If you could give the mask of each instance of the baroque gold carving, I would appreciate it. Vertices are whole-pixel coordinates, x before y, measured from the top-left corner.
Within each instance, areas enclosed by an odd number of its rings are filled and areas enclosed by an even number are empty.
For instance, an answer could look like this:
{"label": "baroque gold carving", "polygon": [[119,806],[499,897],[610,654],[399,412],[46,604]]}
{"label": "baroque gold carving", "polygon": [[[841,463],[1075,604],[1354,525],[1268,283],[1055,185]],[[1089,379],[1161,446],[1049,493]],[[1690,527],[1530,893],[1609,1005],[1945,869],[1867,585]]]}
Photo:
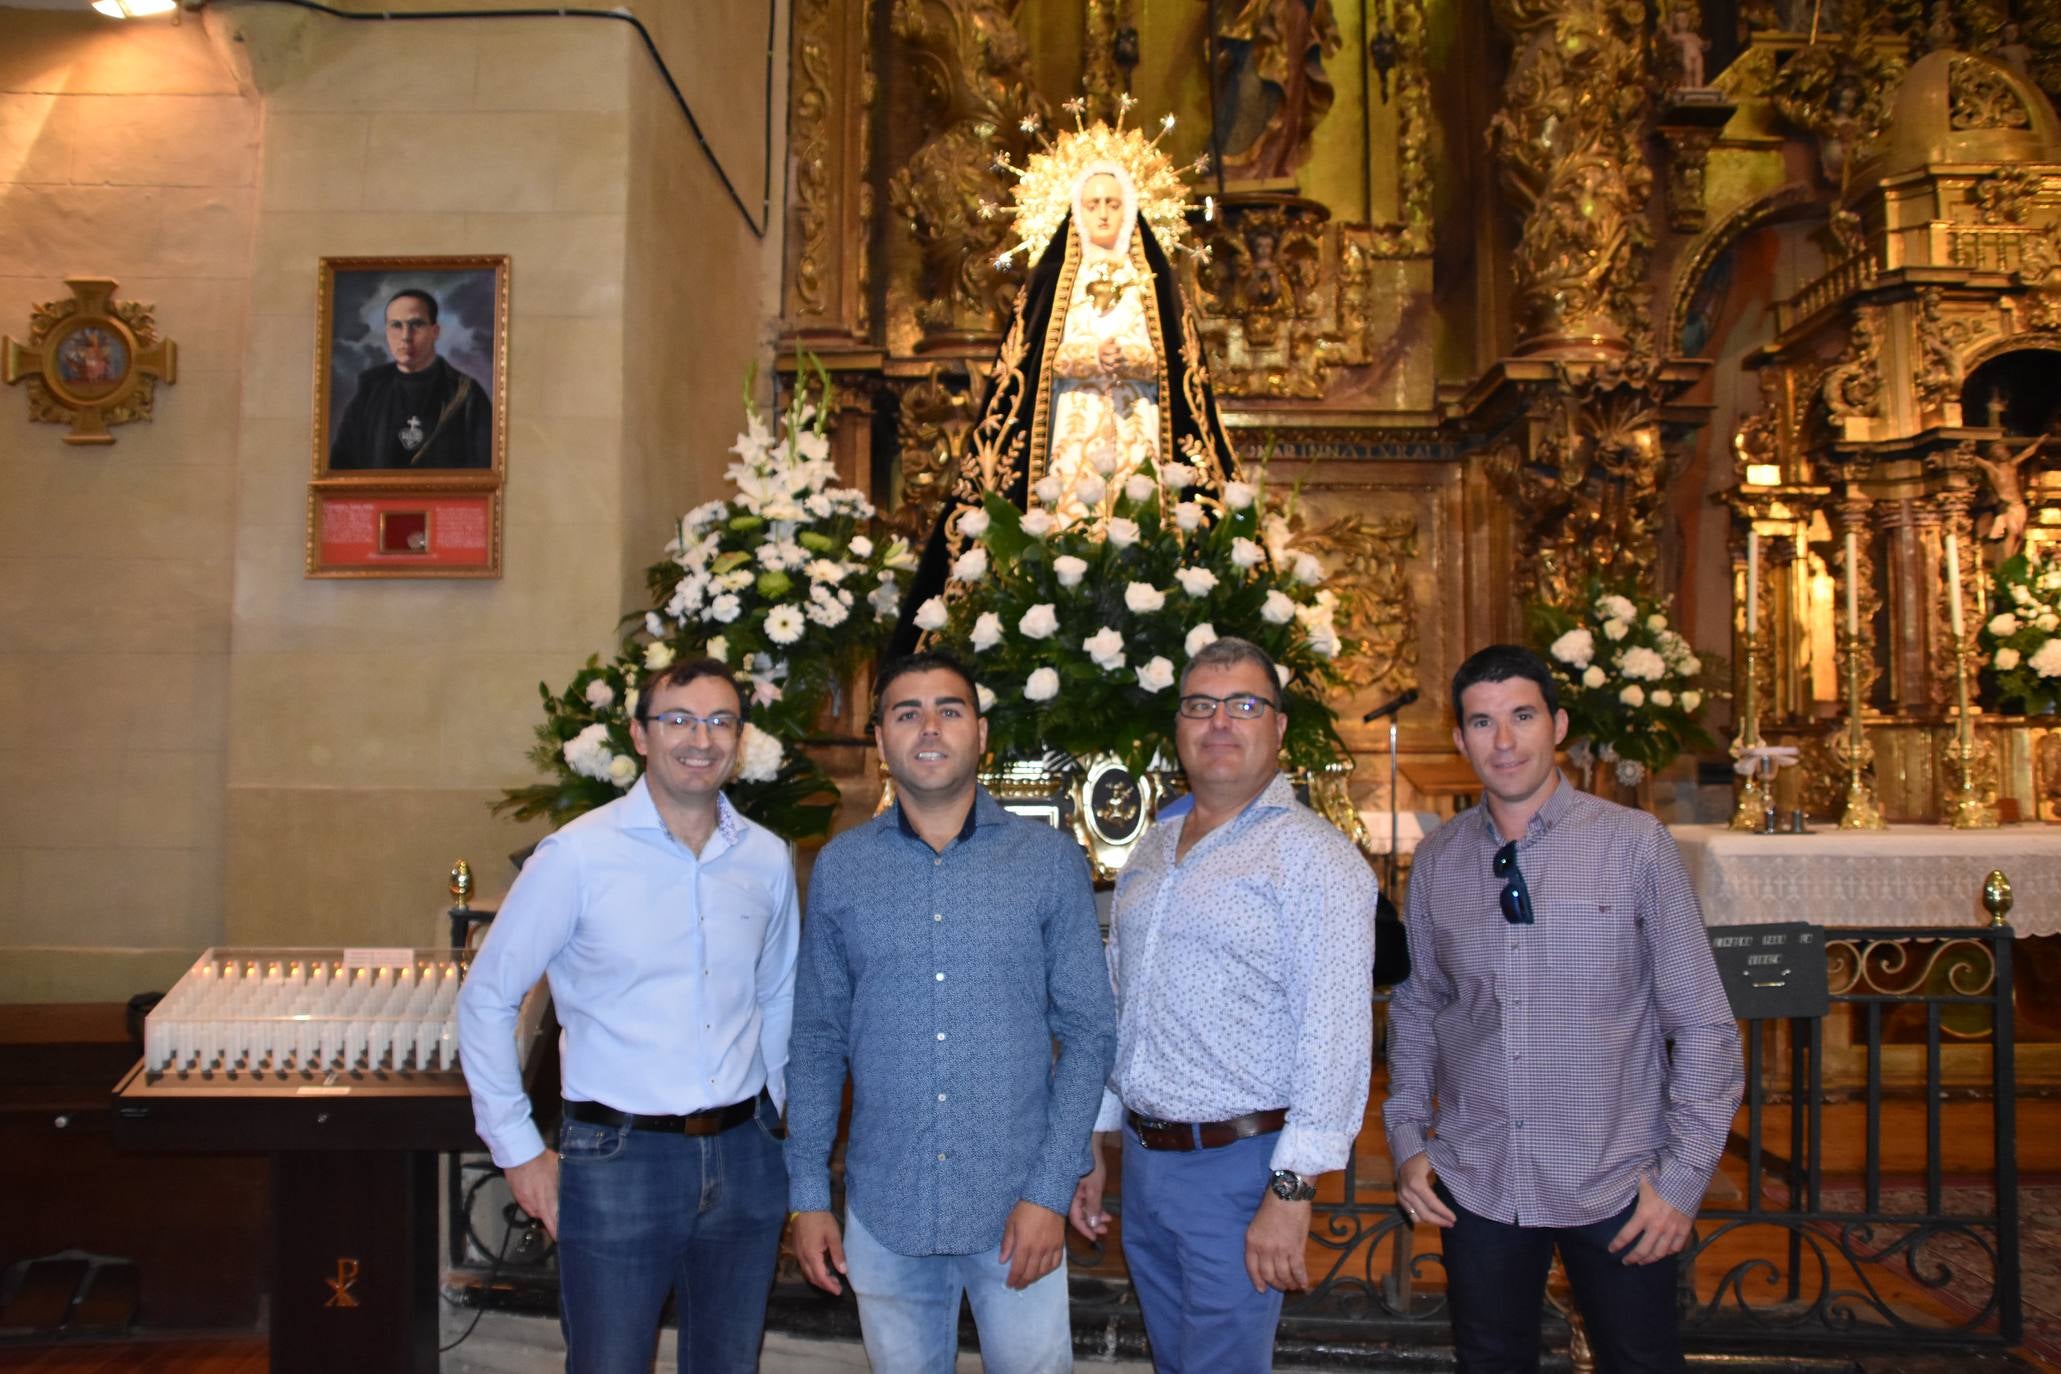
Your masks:
{"label": "baroque gold carving", "polygon": [[1948,77],[1950,124],[1956,130],[2026,128],[2030,122],[2030,112],[2012,85],[1989,62],[1957,55],[1949,64]]}
{"label": "baroque gold carving", "polygon": [[823,279],[832,213],[829,125],[833,104],[831,72],[833,0],[798,0],[794,15],[793,71],[790,104],[790,143],[795,166],[794,193],[796,235],[799,241],[794,279],[795,313],[820,316],[830,309]]}
{"label": "baroque gold carving", "polygon": [[1622,347],[1641,330],[1640,296],[1650,242],[1644,215],[1652,178],[1642,147],[1649,96],[1644,8],[1617,0],[1494,0],[1494,16],[1517,45],[1504,88],[1504,106],[1491,119],[1489,137],[1502,184],[1523,221],[1513,264],[1521,352]]}
{"label": "baroque gold carving", "polygon": [[1826,371],[1820,384],[1820,394],[1832,419],[1836,422],[1879,416],[1883,390],[1880,367],[1881,333],[1881,307],[1860,304],[1854,311],[1849,344],[1836,363]]}
{"label": "baroque gold carving", "polygon": [[1983,322],[1972,317],[1949,318],[1946,313],[1943,288],[1926,286],[1919,291],[1917,327],[1920,363],[1912,382],[1922,410],[1932,411],[1959,398],[1965,375],[1962,359],[1965,346],[1986,331]]}
{"label": "baroque gold carving", "polygon": [[1368,250],[1378,258],[1428,255],[1432,250],[1433,202],[1430,143],[1432,124],[1431,100],[1426,57],[1424,0],[1391,0],[1400,61],[1395,73],[1398,133],[1397,156],[1401,211],[1399,221],[1373,226]]}
{"label": "baroque gold carving", "polygon": [[1669,155],[1667,182],[1667,204],[1670,227],[1677,232],[1694,233],[1703,228],[1706,219],[1705,180],[1709,153],[1717,138],[1718,130],[1703,128],[1667,128],[1661,133]]}
{"label": "baroque gold carving", "polygon": [[1338,52],[1343,40],[1329,0],[1235,0],[1234,4],[1209,6],[1215,41],[1217,95],[1214,105],[1219,121],[1230,120],[1231,128],[1218,127],[1224,175],[1238,181],[1272,181],[1290,176],[1308,159],[1315,130],[1329,112],[1336,96],[1324,63]]}
{"label": "baroque gold carving", "polygon": [[1032,145],[1020,122],[1049,113],[1032,86],[1029,53],[1003,5],[993,0],[895,0],[891,22],[924,100],[930,136],[888,182],[889,203],[908,224],[921,250],[923,299],[916,312],[927,342],[949,343],[991,339],[1000,326],[1014,288],[993,264],[1010,235],[1007,218],[981,218],[977,206],[998,190],[992,164],[999,151],[1025,155]]}
{"label": "baroque gold carving", "polygon": [[898,501],[888,520],[894,531],[918,545],[928,536],[951,493],[958,471],[958,456],[967,450],[966,439],[975,422],[976,396],[964,385],[947,385],[941,367],[932,367],[922,379],[900,393],[897,427],[897,445],[900,467]]}
{"label": "baroque gold carving", "polygon": [[1908,66],[1905,48],[1877,43],[1866,31],[1855,31],[1836,43],[1815,43],[1798,52],[1774,73],[1767,87],[1775,109],[1788,123],[1818,138],[1820,171],[1827,184],[1843,189],[1849,169],[1865,155],[1887,126],[1890,103]]}
{"label": "baroque gold carving", "polygon": [[1979,223],[1985,225],[2017,225],[2025,222],[2043,183],[2041,175],[2023,167],[2006,167],[1980,180],[1975,186],[1973,196]]}
{"label": "baroque gold carving", "polygon": [[1199,331],[1218,363],[1213,375],[1223,396],[1323,398],[1329,368],[1365,365],[1371,358],[1370,250],[1361,227],[1332,225],[1322,205],[1293,198],[1273,197],[1225,203],[1219,216],[1199,230],[1208,255],[1191,266]]}
{"label": "baroque gold carving", "polygon": [[1410,592],[1406,573],[1417,552],[1418,523],[1413,515],[1369,516],[1353,513],[1318,522],[1295,521],[1294,548],[1311,551],[1324,561],[1340,600],[1340,635],[1359,649],[1339,659],[1337,667],[1353,690],[1392,695],[1418,686],[1419,638],[1416,623],[1416,601]]}

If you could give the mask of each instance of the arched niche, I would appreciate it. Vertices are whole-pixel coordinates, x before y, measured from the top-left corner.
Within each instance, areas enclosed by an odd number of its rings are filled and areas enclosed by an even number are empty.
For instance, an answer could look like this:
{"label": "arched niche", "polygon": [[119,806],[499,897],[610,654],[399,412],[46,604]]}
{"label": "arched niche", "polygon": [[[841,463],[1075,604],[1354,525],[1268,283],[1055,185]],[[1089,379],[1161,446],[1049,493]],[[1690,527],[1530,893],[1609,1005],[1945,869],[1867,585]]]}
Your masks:
{"label": "arched niche", "polygon": [[1964,423],[1975,428],[1997,428],[2009,435],[2061,434],[2061,348],[2047,345],[2004,347],[1969,368],[1960,396]]}

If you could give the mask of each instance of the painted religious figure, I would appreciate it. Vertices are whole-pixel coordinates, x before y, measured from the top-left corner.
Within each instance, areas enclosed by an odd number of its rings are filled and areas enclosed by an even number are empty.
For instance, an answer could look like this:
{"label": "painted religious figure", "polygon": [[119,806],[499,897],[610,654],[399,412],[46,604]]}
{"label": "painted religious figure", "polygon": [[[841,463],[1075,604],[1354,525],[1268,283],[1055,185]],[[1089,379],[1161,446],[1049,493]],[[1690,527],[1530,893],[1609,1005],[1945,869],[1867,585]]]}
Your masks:
{"label": "painted religious figure", "polygon": [[1339,51],[1343,39],[1329,0],[1216,0],[1211,6],[1215,71],[1216,148],[1226,177],[1238,181],[1272,181],[1291,176],[1308,158],[1315,129],[1332,107],[1336,94],[1324,62]]}

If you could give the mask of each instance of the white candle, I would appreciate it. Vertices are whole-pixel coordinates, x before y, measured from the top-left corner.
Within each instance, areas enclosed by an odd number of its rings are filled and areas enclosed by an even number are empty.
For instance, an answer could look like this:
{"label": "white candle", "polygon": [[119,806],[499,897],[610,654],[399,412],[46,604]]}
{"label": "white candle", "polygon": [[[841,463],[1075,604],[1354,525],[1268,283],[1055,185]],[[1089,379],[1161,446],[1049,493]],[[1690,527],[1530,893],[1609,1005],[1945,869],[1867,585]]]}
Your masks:
{"label": "white candle", "polygon": [[1952,631],[1957,640],[1964,638],[1961,579],[1958,558],[1958,542],[1955,533],[1948,531],[1945,537],[1945,556],[1949,595],[1950,618]]}
{"label": "white candle", "polygon": [[1749,528],[1747,544],[1746,621],[1746,631],[1749,638],[1754,634],[1757,620],[1759,565],[1758,536],[1757,531]]}
{"label": "white candle", "polygon": [[1858,636],[1857,593],[1857,544],[1855,532],[1849,530],[1845,535],[1845,606],[1847,631],[1850,638]]}

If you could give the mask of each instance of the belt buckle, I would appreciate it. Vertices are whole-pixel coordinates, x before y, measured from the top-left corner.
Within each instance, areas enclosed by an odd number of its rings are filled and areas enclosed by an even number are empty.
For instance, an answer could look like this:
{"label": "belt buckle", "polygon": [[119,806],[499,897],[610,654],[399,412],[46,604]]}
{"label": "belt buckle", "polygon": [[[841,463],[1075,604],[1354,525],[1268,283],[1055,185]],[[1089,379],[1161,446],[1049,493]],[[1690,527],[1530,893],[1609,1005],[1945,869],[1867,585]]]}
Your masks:
{"label": "belt buckle", "polygon": [[1142,1131],[1161,1132],[1172,1131],[1176,1129],[1176,1123],[1147,1117],[1141,1115],[1137,1116],[1137,1126]]}

